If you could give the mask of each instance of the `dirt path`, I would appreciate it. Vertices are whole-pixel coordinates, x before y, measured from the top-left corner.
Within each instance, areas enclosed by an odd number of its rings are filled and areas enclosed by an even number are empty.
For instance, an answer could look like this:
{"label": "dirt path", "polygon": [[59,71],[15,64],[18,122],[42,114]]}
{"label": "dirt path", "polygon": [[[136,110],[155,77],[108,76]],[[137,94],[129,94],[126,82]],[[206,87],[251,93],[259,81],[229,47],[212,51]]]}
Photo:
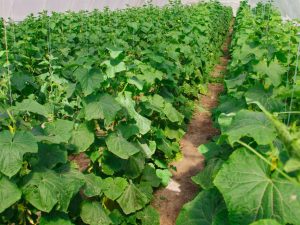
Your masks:
{"label": "dirt path", "polygon": [[[211,83],[208,87],[209,91],[208,95],[202,97],[200,103],[207,111],[203,112],[196,111],[189,125],[187,132],[180,143],[183,157],[180,161],[171,164],[177,168],[177,171],[173,171],[173,176],[171,181],[167,187],[159,190],[155,193],[154,200],[152,205],[157,209],[160,214],[160,225],[175,225],[175,222],[180,210],[184,204],[193,199],[199,191],[199,187],[193,183],[190,178],[198,173],[204,167],[204,157],[196,150],[200,144],[207,143],[213,136],[217,135],[219,131],[213,127],[210,110],[218,104],[218,96],[223,90],[222,84]],[[223,46],[224,55],[220,59],[220,63],[215,68],[211,75],[213,77],[222,77],[226,69],[229,59],[229,54],[228,49],[231,39],[232,30],[231,28],[228,37]]]}

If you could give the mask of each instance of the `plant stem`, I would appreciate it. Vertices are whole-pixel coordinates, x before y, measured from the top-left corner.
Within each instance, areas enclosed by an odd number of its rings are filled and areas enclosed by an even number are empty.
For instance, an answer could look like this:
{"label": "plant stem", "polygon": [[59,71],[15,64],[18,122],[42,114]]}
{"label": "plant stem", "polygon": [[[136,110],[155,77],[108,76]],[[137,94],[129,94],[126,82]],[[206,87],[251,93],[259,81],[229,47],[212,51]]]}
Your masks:
{"label": "plant stem", "polygon": [[[236,142],[244,146],[245,147],[261,159],[266,163],[271,166],[272,166],[272,163],[268,160],[266,158],[253,148],[247,144],[241,141],[238,141]],[[294,179],[281,170],[277,168],[275,168],[276,171],[283,176],[288,180],[299,185],[299,183]]]}

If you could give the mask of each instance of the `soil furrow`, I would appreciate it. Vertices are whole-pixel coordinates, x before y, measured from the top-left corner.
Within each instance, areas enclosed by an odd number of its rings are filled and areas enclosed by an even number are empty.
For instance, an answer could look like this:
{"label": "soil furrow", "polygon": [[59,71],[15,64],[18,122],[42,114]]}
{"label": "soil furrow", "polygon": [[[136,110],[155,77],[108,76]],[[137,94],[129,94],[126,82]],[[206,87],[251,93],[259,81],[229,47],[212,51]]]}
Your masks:
{"label": "soil furrow", "polygon": [[[210,110],[217,106],[219,94],[223,91],[223,84],[212,83],[208,85],[208,94],[201,97],[199,104],[208,111],[203,112],[197,111],[194,114],[187,131],[180,143],[183,156],[181,160],[172,163],[171,165],[176,167],[176,171],[172,171],[173,176],[171,181],[167,187],[156,191],[152,204],[158,211],[160,215],[160,225],[174,225],[177,217],[183,205],[194,198],[199,191],[199,187],[192,182],[191,177],[197,174],[204,166],[204,159],[197,149],[200,144],[206,143],[213,137],[219,133],[217,129],[213,127]],[[229,60],[229,45],[231,41],[232,29],[231,27],[228,36],[223,46],[223,55],[220,59],[220,63],[216,66],[210,76],[216,78],[221,77],[225,74],[227,65]]]}

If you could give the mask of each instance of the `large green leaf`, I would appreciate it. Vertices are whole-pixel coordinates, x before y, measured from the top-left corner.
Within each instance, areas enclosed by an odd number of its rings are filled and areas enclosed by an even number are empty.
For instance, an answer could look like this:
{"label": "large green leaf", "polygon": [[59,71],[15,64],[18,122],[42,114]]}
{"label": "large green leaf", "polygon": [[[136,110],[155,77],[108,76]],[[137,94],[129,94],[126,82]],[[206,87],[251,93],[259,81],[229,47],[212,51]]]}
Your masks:
{"label": "large green leaf", "polygon": [[137,218],[142,221],[142,225],[160,225],[159,214],[152,206],[148,206],[143,210],[137,213]]}
{"label": "large green leaf", "polygon": [[264,75],[267,75],[271,82],[274,86],[279,86],[282,81],[281,75],[282,75],[286,72],[286,68],[279,64],[280,63],[276,60],[272,61],[271,61],[269,65],[268,65],[266,61],[261,61],[256,65],[253,66],[254,71]]}
{"label": "large green leaf", "polygon": [[129,142],[119,134],[112,133],[107,137],[106,142],[108,149],[111,152],[117,156],[123,159],[127,159],[131,156],[139,152],[140,150],[140,149],[136,147],[136,146]]}
{"label": "large green leaf", "polygon": [[114,78],[116,74],[121,72],[126,71],[126,67],[125,63],[121,61],[116,59],[111,59],[113,60],[107,60],[102,63],[102,65],[106,65],[106,74],[108,78]]}
{"label": "large green leaf", "polygon": [[130,156],[126,162],[123,169],[125,172],[125,176],[131,179],[134,179],[140,176],[144,168],[145,164],[145,158],[141,152],[140,153]]}
{"label": "large green leaf", "polygon": [[23,160],[23,155],[26,153],[37,153],[38,149],[37,143],[34,137],[31,133],[24,131],[18,131],[13,135],[8,131],[1,131],[0,136],[0,172],[10,177],[14,175],[21,169]]}
{"label": "large green leaf", "polygon": [[59,163],[66,163],[68,159],[68,157],[67,159],[68,154],[67,150],[62,147],[61,145],[53,144],[49,144],[39,143],[38,157],[37,166],[46,167],[50,169],[51,169]]}
{"label": "large green leaf", "polygon": [[229,224],[227,216],[227,210],[223,199],[219,192],[215,189],[211,189],[209,190],[201,191],[195,199],[188,203],[184,205],[176,221],[176,225],[225,225]]}
{"label": "large green leaf", "polygon": [[106,197],[107,197],[112,200],[116,200],[124,191],[128,184],[125,178],[117,177],[115,178],[109,177],[105,179],[104,178],[102,185],[102,189]]}
{"label": "large green leaf", "polygon": [[120,106],[112,96],[108,94],[99,94],[97,95],[91,95],[86,98],[84,102],[84,107],[85,117],[87,120],[98,119],[104,119],[107,125],[113,122],[115,118],[117,113],[121,108]]}
{"label": "large green leaf", "polygon": [[83,177],[85,177],[85,185],[83,188],[83,192],[87,197],[91,197],[98,196],[102,195],[102,188],[103,182],[101,178],[102,177],[97,176],[93,174],[87,174]]}
{"label": "large green leaf", "polygon": [[82,220],[85,224],[92,225],[107,225],[111,224],[111,220],[110,219],[99,202],[95,202],[85,201],[82,204],[81,209],[80,216]]}
{"label": "large green leaf", "polygon": [[0,213],[1,213],[6,209],[18,201],[21,197],[21,192],[15,184],[10,181],[5,177],[0,175]]}
{"label": "large green leaf", "polygon": [[82,123],[74,130],[72,136],[70,140],[70,144],[74,145],[76,153],[77,152],[82,152],[87,150],[94,141],[94,134],[88,123]]}
{"label": "large green leaf", "polygon": [[231,124],[226,130],[225,134],[228,135],[228,139],[231,145],[232,144],[237,141],[241,138],[246,136],[251,137],[259,144],[264,145],[271,143],[275,139],[276,135],[275,128],[263,112],[255,112],[246,110],[242,110],[237,113],[233,120]]}
{"label": "large green leaf", "polygon": [[123,96],[123,94],[120,94],[117,99],[117,100],[127,111],[130,116],[135,120],[137,125],[139,129],[141,134],[145,134],[150,130],[151,122],[150,120],[142,116],[138,113],[136,112],[135,107],[135,103],[132,99],[131,93],[129,92],[125,92]]}
{"label": "large green leaf", "polygon": [[79,172],[74,170],[67,167],[63,167],[60,171],[60,173],[56,173],[51,170],[45,170],[37,172],[34,172],[25,177],[25,182],[22,188],[25,199],[31,204],[38,209],[45,212],[50,212],[57,203],[59,210],[66,211],[70,202],[71,198],[77,193],[84,182]]}
{"label": "large green leaf", "polygon": [[278,99],[274,98],[272,91],[273,90],[264,90],[263,86],[261,85],[257,85],[253,87],[248,89],[248,90],[245,94],[246,99],[247,103],[258,102],[262,104],[268,111],[274,112],[278,112],[282,110],[283,109],[283,105]]}
{"label": "large green leaf", "polygon": [[269,219],[275,219],[284,224],[288,223],[297,225],[300,224],[300,216],[299,212],[300,204],[300,185],[279,177],[274,176],[272,177],[269,166],[262,160],[245,149],[243,148],[234,152],[223,166],[217,175],[214,182],[224,197],[227,206],[229,211],[229,217],[232,225],[246,225],[258,219],[268,218]]}
{"label": "large green leaf", "polygon": [[169,120],[172,122],[177,122],[182,123],[182,122],[184,118],[184,116],[173,107],[171,103],[166,103],[165,105],[164,112]]}
{"label": "large green leaf", "polygon": [[131,213],[135,212],[143,208],[149,201],[146,195],[139,190],[133,183],[132,183],[127,186],[126,190],[125,190],[117,201],[125,214],[127,215]]}
{"label": "large green leaf", "polygon": [[69,218],[67,214],[55,212],[56,213],[51,213],[41,217],[40,220],[40,225],[73,225],[73,224]]}
{"label": "large green leaf", "polygon": [[26,99],[19,103],[16,103],[16,106],[12,109],[18,110],[16,111],[27,112],[27,111],[30,112],[35,113],[41,115],[45,117],[48,117],[50,113],[49,109],[45,106],[40,104],[36,101],[31,99]]}
{"label": "large green leaf", "polygon": [[156,171],[154,165],[150,164],[149,164],[145,166],[142,177],[141,176],[141,181],[146,182],[150,184],[151,184],[152,187],[158,187],[160,185],[161,181],[161,179],[156,175]]}
{"label": "large green leaf", "polygon": [[104,77],[100,70],[98,69],[93,68],[89,70],[87,69],[82,69],[76,73],[76,77],[77,81],[79,81],[80,84],[84,94],[86,96],[92,93],[97,89],[101,87],[101,83],[104,81]]}
{"label": "large green leaf", "polygon": [[68,208],[72,198],[76,195],[83,186],[85,183],[85,178],[83,174],[73,165],[69,164],[65,164],[55,170],[57,172],[60,179],[61,184],[64,186],[64,190],[59,190],[58,199],[58,204],[56,208],[61,211],[66,212],[68,212]]}
{"label": "large green leaf", "polygon": [[23,193],[26,200],[36,208],[42,211],[46,212],[50,212],[53,208],[59,201],[59,193],[64,191],[64,185],[58,175],[53,172],[49,170],[49,171],[31,173],[27,178],[27,181],[23,187]]}
{"label": "large green leaf", "polygon": [[41,141],[46,141],[57,144],[64,143],[68,143],[71,137],[74,124],[72,121],[66,120],[58,119],[52,122],[45,123],[44,134],[43,136],[37,136],[37,138]]}

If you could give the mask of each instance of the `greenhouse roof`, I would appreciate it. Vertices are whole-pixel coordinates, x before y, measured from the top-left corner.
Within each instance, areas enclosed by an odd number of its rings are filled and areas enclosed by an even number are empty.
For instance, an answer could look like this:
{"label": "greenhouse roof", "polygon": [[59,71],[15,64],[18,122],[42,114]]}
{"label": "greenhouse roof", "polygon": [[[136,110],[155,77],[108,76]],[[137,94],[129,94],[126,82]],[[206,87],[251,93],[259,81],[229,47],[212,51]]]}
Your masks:
{"label": "greenhouse roof", "polygon": [[[128,6],[141,6],[150,1],[145,0],[78,0],[63,0],[65,1],[57,0],[27,0],[25,5],[24,0],[13,0],[9,1],[5,0],[0,0],[0,17],[6,19],[10,18],[15,21],[20,21],[32,13],[37,15],[37,13],[45,10],[51,12],[77,11],[83,10],[104,9],[106,6],[113,10],[116,9],[122,9]],[[279,8],[283,16],[294,19],[295,18],[300,18],[300,0],[273,0],[275,6]],[[221,0],[219,1],[225,5],[233,7],[234,14],[236,11],[239,6],[240,0]],[[151,2],[155,5],[162,6],[168,3],[170,0],[154,0]],[[187,4],[199,2],[199,0],[182,0],[183,4]],[[261,0],[249,0],[250,5],[254,5]],[[262,0],[265,2],[270,0]]]}

